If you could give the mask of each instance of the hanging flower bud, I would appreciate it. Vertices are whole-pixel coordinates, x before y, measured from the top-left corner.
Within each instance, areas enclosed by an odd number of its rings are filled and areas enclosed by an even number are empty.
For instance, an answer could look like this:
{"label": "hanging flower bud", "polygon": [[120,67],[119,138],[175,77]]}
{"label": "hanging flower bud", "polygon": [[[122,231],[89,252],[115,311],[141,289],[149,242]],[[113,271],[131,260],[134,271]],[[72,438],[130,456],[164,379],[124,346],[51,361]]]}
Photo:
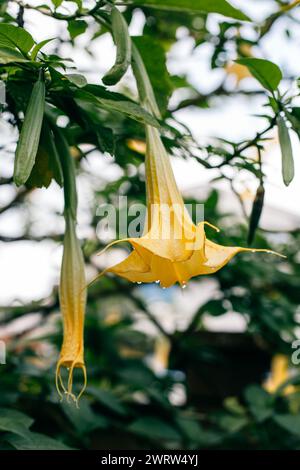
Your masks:
{"label": "hanging flower bud", "polygon": [[[56,383],[59,394],[65,393],[77,402],[85,389],[87,380],[84,359],[84,341],[83,337],[84,329],[84,318],[86,303],[86,283],[84,261],[81,248],[78,240],[76,236],[75,224],[72,216],[68,210],[65,217],[66,221],[66,228],[64,242],[64,247],[59,291],[60,305],[63,318],[63,342],[56,372]],[[84,384],[77,398],[74,395],[72,391],[73,379],[73,373],[75,368],[79,368],[83,371]],[[66,367],[69,372],[67,386],[64,385],[61,376],[61,367]]]}

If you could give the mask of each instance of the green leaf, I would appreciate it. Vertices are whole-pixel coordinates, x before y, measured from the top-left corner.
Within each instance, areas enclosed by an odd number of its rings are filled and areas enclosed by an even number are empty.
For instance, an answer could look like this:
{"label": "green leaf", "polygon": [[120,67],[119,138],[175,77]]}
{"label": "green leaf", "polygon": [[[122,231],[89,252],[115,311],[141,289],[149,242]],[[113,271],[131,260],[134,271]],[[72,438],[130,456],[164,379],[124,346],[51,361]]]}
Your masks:
{"label": "green leaf", "polygon": [[6,64],[14,62],[28,62],[28,61],[18,50],[8,47],[0,47],[0,63],[2,64]]}
{"label": "green leaf", "polygon": [[133,101],[125,100],[120,101],[111,99],[101,98],[93,95],[82,90],[78,90],[75,94],[76,101],[80,105],[80,100],[86,101],[92,103],[96,106],[101,107],[110,111],[114,111],[119,112],[137,121],[154,126],[155,127],[159,127],[159,123],[151,114],[146,111],[140,106]]}
{"label": "green leaf", "polygon": [[132,433],[146,437],[152,440],[160,440],[177,441],[181,439],[180,433],[173,427],[164,421],[158,418],[148,416],[150,417],[145,417],[139,418],[131,424],[126,428]]}
{"label": "green leaf", "polygon": [[53,177],[62,188],[63,184],[63,177],[62,170],[53,135],[51,130],[44,119],[41,133],[39,146],[36,157],[35,163],[29,178],[26,183],[26,187],[48,187],[53,179]]}
{"label": "green leaf", "polygon": [[300,415],[280,414],[282,415],[275,415],[273,419],[280,427],[284,429],[290,433],[295,435],[300,438]]}
{"label": "green leaf", "polygon": [[273,399],[271,395],[267,393],[264,389],[257,385],[254,384],[247,387],[244,393],[245,399],[249,406],[251,412],[255,419],[259,422],[263,422],[273,414]]}
{"label": "green leaf", "polygon": [[29,52],[35,43],[31,35],[27,31],[20,27],[18,27],[8,24],[0,23],[0,47],[11,47],[19,49],[21,52],[25,53]]}
{"label": "green leaf", "polygon": [[159,42],[155,39],[149,36],[134,37],[133,40],[141,56],[149,78],[159,107],[162,114],[166,112],[169,98],[173,89],[169,74],[166,65],[166,58],[164,50]]}
{"label": "green leaf", "polygon": [[155,117],[160,118],[160,111],[158,107],[152,86],[145,66],[140,53],[135,44],[133,44],[132,51],[132,65],[133,73],[136,79],[139,96],[141,104],[147,109],[151,110],[151,112]]}
{"label": "green leaf", "polygon": [[10,444],[18,450],[73,450],[61,442],[53,439],[45,435],[38,433],[34,433],[27,431],[26,436],[21,436],[15,435],[7,436],[6,439]]}
{"label": "green leaf", "polygon": [[108,422],[106,418],[94,412],[86,399],[81,399],[79,408],[74,407],[73,403],[64,402],[61,404],[63,411],[77,431],[81,434],[86,434],[96,429],[103,428],[107,428]]}
{"label": "green leaf", "polygon": [[124,416],[128,415],[127,414],[127,410],[126,409],[120,401],[116,397],[112,392],[98,388],[94,387],[89,387],[88,391],[93,397],[97,399],[97,401],[107,408],[119,415]]}
{"label": "green leaf", "polygon": [[282,161],[282,174],[284,183],[287,187],[290,184],[294,177],[294,164],[292,148],[289,132],[283,117],[279,115],[277,118],[278,134],[281,151]]}
{"label": "green leaf", "polygon": [[39,51],[47,44],[57,38],[51,38],[41,41],[40,43],[36,44],[32,50],[30,55],[32,60],[35,60]]}
{"label": "green leaf", "polygon": [[63,0],[51,0],[51,1],[55,7],[56,8],[58,8],[63,2]]}
{"label": "green leaf", "polygon": [[67,79],[78,87],[81,88],[87,85],[87,81],[85,77],[83,75],[79,74],[66,74],[65,76]]}
{"label": "green leaf", "polygon": [[220,417],[219,416],[218,423],[222,429],[229,433],[236,433],[238,432],[242,429],[248,424],[248,420],[247,417],[235,415],[224,415]]}
{"label": "green leaf", "polygon": [[73,39],[82,34],[85,32],[88,26],[88,24],[83,20],[70,20],[68,23],[68,30],[72,39]]}
{"label": "green leaf", "polygon": [[276,90],[282,78],[282,73],[280,69],[277,65],[270,61],[264,59],[254,58],[242,58],[235,61],[238,62],[236,63],[246,66],[249,70],[252,75],[260,82],[263,87],[272,92]]}
{"label": "green leaf", "polygon": [[4,408],[0,408],[0,431],[10,432],[22,436],[26,436],[28,433],[28,429],[33,423],[33,419],[22,413],[18,411]]}
{"label": "green leaf", "polygon": [[286,117],[289,121],[291,124],[293,129],[296,133],[297,134],[299,139],[300,139],[300,108],[298,107],[293,107],[291,113],[289,112],[285,109],[284,110]]}
{"label": "green leaf", "polygon": [[43,120],[45,105],[45,84],[43,80],[38,80],[34,85],[26,111],[25,116],[16,150],[14,170],[14,180],[16,185],[19,186],[26,182],[31,172],[34,165],[39,143],[42,124]]}
{"label": "green leaf", "polygon": [[126,21],[122,15],[117,8],[113,8],[111,14],[112,30],[114,41],[116,45],[117,51],[115,64],[113,66],[105,75],[102,79],[103,83],[107,85],[114,85],[119,82],[126,72],[130,64],[131,60],[131,39],[129,34],[128,27]]}
{"label": "green leaf", "polygon": [[211,299],[213,300],[208,301],[205,305],[201,306],[201,311],[203,311],[204,313],[208,313],[211,315],[215,316],[224,315],[222,314],[226,313],[226,309],[223,305],[223,300],[217,300]]}
{"label": "green leaf", "polygon": [[115,140],[113,132],[110,128],[105,127],[101,126],[98,125],[96,130],[96,125],[94,130],[96,134],[98,145],[100,150],[105,153],[108,153],[113,156],[115,152]]}
{"label": "green leaf", "polygon": [[228,2],[225,0],[134,0],[133,3],[137,5],[142,5],[162,9],[180,11],[202,12],[205,13],[218,13],[225,16],[236,19],[244,21],[250,21],[249,17],[239,10],[234,7]]}

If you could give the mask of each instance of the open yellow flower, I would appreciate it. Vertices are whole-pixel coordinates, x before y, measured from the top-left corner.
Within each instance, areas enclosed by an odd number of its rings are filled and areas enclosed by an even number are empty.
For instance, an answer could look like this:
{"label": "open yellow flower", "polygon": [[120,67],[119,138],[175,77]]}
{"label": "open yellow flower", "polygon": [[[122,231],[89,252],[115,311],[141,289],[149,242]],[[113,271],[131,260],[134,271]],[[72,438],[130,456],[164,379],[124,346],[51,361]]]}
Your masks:
{"label": "open yellow flower", "polygon": [[185,206],[181,195],[176,184],[169,157],[159,135],[159,131],[155,128],[147,126],[146,131],[146,139],[147,143],[145,165],[146,171],[147,209],[147,221],[144,233],[141,238],[129,238],[112,242],[106,249],[115,244],[124,241],[129,242],[134,249],[125,260],[105,270],[100,275],[109,272],[113,273],[130,281],[140,283],[148,283],[157,282],[163,287],[169,287],[178,282],[181,286],[185,285],[190,278],[201,275],[214,273],[226,265],[233,256],[242,251],[269,251],[267,250],[250,250],[246,248],[221,246],[206,239],[204,227],[206,222],[203,222],[196,226],[193,222]]}
{"label": "open yellow flower", "polygon": [[[71,212],[67,210],[65,215],[66,223],[66,228],[64,242],[64,248],[61,272],[59,292],[61,310],[63,318],[63,327],[64,333],[61,351],[56,371],[56,387],[61,397],[65,394],[73,399],[77,403],[85,388],[87,379],[84,361],[84,344],[83,340],[84,318],[86,302],[86,282],[83,256],[79,242],[76,236],[75,222]],[[79,368],[83,371],[84,384],[77,398],[72,392],[73,380],[73,373],[75,368]],[[61,367],[66,367],[69,372],[67,386],[64,385],[61,375]]]}

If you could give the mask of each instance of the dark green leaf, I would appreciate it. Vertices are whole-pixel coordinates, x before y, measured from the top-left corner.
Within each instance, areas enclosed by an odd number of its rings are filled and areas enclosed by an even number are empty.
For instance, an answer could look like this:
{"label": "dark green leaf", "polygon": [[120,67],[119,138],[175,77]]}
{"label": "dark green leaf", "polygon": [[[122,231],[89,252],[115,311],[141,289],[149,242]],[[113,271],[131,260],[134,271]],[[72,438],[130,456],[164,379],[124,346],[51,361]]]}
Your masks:
{"label": "dark green leaf", "polygon": [[146,437],[153,440],[166,440],[170,441],[175,440],[175,441],[180,440],[180,436],[179,432],[175,428],[175,427],[158,418],[148,416],[150,417],[143,417],[138,419],[128,426],[128,430],[133,433]]}
{"label": "dark green leaf", "polygon": [[248,403],[251,412],[255,419],[259,422],[263,422],[273,414],[273,399],[271,395],[267,393],[264,389],[257,385],[254,384],[247,387],[244,394],[246,402]]}
{"label": "dark green leaf", "polygon": [[72,39],[73,39],[82,34],[85,32],[88,26],[86,22],[83,20],[72,20],[68,22],[68,30]]}
{"label": "dark green leaf", "polygon": [[120,401],[116,397],[112,392],[98,388],[94,387],[89,387],[89,393],[100,403],[105,407],[106,407],[117,414],[123,416],[127,415],[127,413],[126,409]]}
{"label": "dark green leaf", "polygon": [[28,431],[26,436],[21,436],[15,435],[7,436],[6,439],[10,444],[18,450],[70,450],[72,449],[61,442],[53,439],[45,435],[37,433],[32,433]]}
{"label": "dark green leaf", "polygon": [[80,105],[80,100],[83,100],[92,103],[96,106],[101,107],[110,111],[114,111],[119,112],[133,119],[143,123],[151,125],[155,127],[159,127],[158,121],[149,113],[137,104],[132,101],[126,100],[119,101],[110,99],[102,98],[93,95],[84,91],[78,90],[75,95],[75,97],[79,98],[75,101]]}
{"label": "dark green leaf", "polygon": [[28,434],[28,429],[33,423],[32,419],[26,415],[18,411],[9,409],[0,408],[0,431],[10,432],[16,434],[23,436]]}
{"label": "dark green leaf", "polygon": [[221,428],[223,428],[226,432],[231,433],[235,433],[239,431],[245,427],[248,423],[248,421],[247,417],[240,416],[234,415],[222,415],[218,420],[218,422]]}
{"label": "dark green leaf", "polygon": [[64,412],[72,424],[75,428],[81,434],[85,434],[90,432],[96,429],[102,428],[106,428],[108,423],[106,418],[94,412],[86,399],[81,399],[79,408],[74,407],[74,403],[63,402],[61,405]]}
{"label": "dark green leaf", "polygon": [[286,430],[286,431],[295,435],[300,438],[300,415],[280,414],[282,415],[275,415],[273,419],[280,427]]}
{"label": "dark green leaf", "polygon": [[249,18],[243,13],[241,11],[230,5],[230,3],[225,0],[157,0],[134,0],[134,4],[139,5],[143,5],[161,9],[183,11],[199,12],[210,13],[218,13],[223,15],[229,17],[245,21],[249,21]]}

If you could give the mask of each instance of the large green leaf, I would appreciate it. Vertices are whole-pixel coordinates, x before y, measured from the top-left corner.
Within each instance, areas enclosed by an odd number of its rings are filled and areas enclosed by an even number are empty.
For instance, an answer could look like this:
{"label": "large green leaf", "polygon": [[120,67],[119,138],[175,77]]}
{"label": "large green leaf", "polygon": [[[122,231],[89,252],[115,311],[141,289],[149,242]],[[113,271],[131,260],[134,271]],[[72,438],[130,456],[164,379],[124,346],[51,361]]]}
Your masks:
{"label": "large green leaf", "polygon": [[14,26],[9,24],[1,23],[0,26],[0,47],[15,47],[21,51],[25,53],[29,52],[32,47],[33,47],[35,43],[31,35],[25,30],[23,28]]}
{"label": "large green leaf", "polygon": [[119,101],[115,99],[108,99],[99,97],[87,92],[83,90],[78,90],[75,94],[76,101],[80,107],[80,100],[84,101],[89,102],[93,104],[97,107],[101,107],[110,111],[114,111],[119,112],[135,120],[152,126],[159,127],[159,123],[154,117],[135,102],[123,99]]}
{"label": "large green leaf", "polygon": [[103,428],[107,427],[108,423],[106,418],[94,412],[86,399],[81,399],[79,408],[74,407],[73,403],[63,402],[61,405],[64,412],[70,421],[77,431],[81,434],[85,434],[90,432],[96,429]]}
{"label": "large green leaf", "polygon": [[134,0],[133,4],[149,6],[161,9],[171,9],[179,11],[188,11],[208,13],[218,13],[228,17],[234,18],[240,20],[249,21],[249,17],[239,10],[234,7],[228,2],[225,0]]}
{"label": "large green leaf", "polygon": [[123,405],[112,392],[98,388],[94,387],[89,387],[89,390],[90,394],[94,396],[97,400],[100,403],[105,407],[109,409],[115,413],[123,416],[127,415],[127,411],[125,407]]}
{"label": "large green leaf", "polygon": [[38,433],[33,433],[27,430],[27,434],[22,436],[14,434],[6,437],[6,440],[14,447],[18,450],[70,450],[72,449],[61,442],[53,439],[45,435]]}
{"label": "large green leaf", "polygon": [[245,399],[247,401],[250,410],[255,419],[259,422],[262,422],[268,418],[273,414],[273,397],[264,390],[264,389],[257,385],[254,384],[247,387],[244,393]]}
{"label": "large green leaf", "polygon": [[6,64],[14,62],[26,62],[27,60],[19,51],[10,47],[0,47],[0,64]]}
{"label": "large green leaf", "polygon": [[172,85],[166,65],[166,59],[164,50],[159,42],[150,36],[140,36],[138,37],[132,38],[141,56],[151,83],[159,107],[162,114],[166,111],[169,97],[170,97],[172,90]]}
{"label": "large green leaf", "polygon": [[256,58],[240,58],[236,62],[247,67],[252,75],[260,82],[263,87],[272,92],[276,90],[282,78],[282,73],[280,69],[277,65],[270,61],[264,59]]}
{"label": "large green leaf", "polygon": [[68,30],[72,39],[74,39],[78,36],[82,34],[86,31],[88,25],[87,24],[84,20],[72,20],[68,22]]}
{"label": "large green leaf", "polygon": [[300,437],[300,415],[281,414],[279,415],[274,416],[274,420],[280,427],[293,434],[299,437]]}
{"label": "large green leaf", "polygon": [[174,427],[162,420],[158,418],[148,416],[150,417],[143,417],[138,419],[128,426],[128,430],[133,433],[139,435],[146,437],[150,439],[159,440],[166,440],[171,441],[173,440],[178,441],[181,437],[179,432]]}
{"label": "large green leaf", "polygon": [[4,408],[0,408],[0,431],[10,432],[23,436],[28,434],[28,429],[33,423],[32,419],[26,415],[18,411]]}

